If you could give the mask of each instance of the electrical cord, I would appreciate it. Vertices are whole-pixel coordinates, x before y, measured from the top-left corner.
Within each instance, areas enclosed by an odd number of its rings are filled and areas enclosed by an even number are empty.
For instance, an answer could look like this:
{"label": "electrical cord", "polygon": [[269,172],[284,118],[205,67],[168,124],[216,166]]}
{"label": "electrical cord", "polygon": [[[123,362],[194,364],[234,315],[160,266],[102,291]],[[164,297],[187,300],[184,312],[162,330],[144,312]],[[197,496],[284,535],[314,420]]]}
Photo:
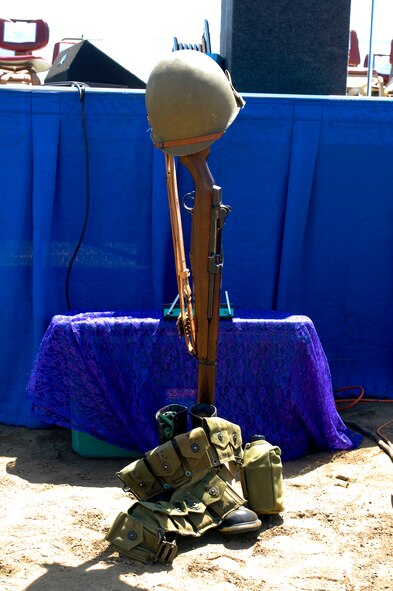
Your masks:
{"label": "electrical cord", "polygon": [[90,174],[89,149],[85,115],[85,90],[88,85],[78,82],[69,82],[67,85],[75,86],[78,90],[81,104],[81,116],[85,150],[85,162],[86,184],[85,194],[86,198],[85,203],[85,210],[84,219],[80,236],[69,263],[67,270],[65,282],[65,294],[68,311],[72,310],[69,289],[70,277],[72,268],[83,241],[87,226],[90,208]]}
{"label": "electrical cord", "polygon": [[[343,391],[347,390],[360,389],[360,394],[358,398],[351,399],[340,399],[336,400],[336,409],[342,411],[347,410],[353,407],[354,406],[363,399],[364,395],[364,390],[362,387],[358,386],[348,386],[334,391],[337,392]],[[343,407],[337,408],[337,402],[344,402],[344,401],[349,403],[348,405]]]}

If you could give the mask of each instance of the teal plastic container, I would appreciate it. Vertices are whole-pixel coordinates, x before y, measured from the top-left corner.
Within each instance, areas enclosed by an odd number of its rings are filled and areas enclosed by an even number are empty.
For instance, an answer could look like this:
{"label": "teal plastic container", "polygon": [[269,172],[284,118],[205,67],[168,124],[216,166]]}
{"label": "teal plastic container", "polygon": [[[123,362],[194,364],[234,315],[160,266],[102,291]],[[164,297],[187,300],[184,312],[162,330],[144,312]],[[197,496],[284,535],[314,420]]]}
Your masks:
{"label": "teal plastic container", "polygon": [[72,449],[77,453],[83,457],[90,458],[131,458],[135,459],[144,456],[141,452],[135,450],[131,450],[113,445],[98,439],[88,434],[72,430]]}

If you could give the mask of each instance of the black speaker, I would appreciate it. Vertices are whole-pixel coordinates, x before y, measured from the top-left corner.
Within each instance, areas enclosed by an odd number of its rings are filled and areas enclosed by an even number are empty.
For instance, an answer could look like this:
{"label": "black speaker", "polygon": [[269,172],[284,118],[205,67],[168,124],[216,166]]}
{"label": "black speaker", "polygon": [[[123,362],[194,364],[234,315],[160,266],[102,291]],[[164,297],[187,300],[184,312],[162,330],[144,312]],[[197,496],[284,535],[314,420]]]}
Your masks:
{"label": "black speaker", "polygon": [[44,84],[75,82],[85,83],[90,86],[99,87],[115,87],[135,89],[145,89],[147,84],[116,62],[88,41],[84,40],[67,48],[60,52],[54,61],[44,81]]}
{"label": "black speaker", "polygon": [[225,61],[225,66],[230,72],[234,86],[240,92],[283,94],[345,95],[346,91],[351,0],[336,0],[332,2],[313,0],[222,0],[220,52]]}

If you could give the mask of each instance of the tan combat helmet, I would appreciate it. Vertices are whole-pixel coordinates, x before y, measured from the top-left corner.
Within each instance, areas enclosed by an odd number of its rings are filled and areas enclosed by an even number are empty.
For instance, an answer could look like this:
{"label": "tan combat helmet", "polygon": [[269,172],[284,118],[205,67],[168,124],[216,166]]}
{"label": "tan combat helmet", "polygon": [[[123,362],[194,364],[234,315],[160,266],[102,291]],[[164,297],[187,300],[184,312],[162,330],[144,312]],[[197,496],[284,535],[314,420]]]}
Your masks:
{"label": "tan combat helmet", "polygon": [[169,154],[179,156],[198,152],[209,146],[223,134],[236,117],[239,110],[245,103],[232,86],[228,72],[224,73],[220,66],[209,56],[201,52],[189,50],[174,51],[168,58],[160,61],[151,72],[147,84],[145,98],[152,140],[156,147]]}

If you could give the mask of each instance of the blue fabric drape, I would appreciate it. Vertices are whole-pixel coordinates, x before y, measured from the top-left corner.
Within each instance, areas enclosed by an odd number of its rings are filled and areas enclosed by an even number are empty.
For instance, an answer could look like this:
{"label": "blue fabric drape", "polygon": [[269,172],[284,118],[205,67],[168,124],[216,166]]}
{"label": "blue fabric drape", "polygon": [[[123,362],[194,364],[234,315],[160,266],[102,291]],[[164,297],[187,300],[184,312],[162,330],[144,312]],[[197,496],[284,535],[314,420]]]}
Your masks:
{"label": "blue fabric drape", "polygon": [[[393,288],[393,190],[390,177],[393,158],[393,103],[388,99],[360,99],[266,96],[245,96],[246,105],[222,139],[213,145],[208,163],[217,184],[223,188],[223,202],[232,207],[223,235],[225,260],[223,282],[236,311],[250,312],[275,308],[311,317],[330,363],[334,388],[360,384],[370,395],[393,398],[393,318],[390,310]],[[0,89],[0,281],[0,422],[30,426],[41,425],[32,415],[25,389],[40,341],[53,315],[66,313],[65,275],[80,234],[85,210],[86,174],[80,98],[77,89],[6,89]],[[70,276],[70,296],[73,310],[126,310],[161,313],[162,304],[173,300],[176,290],[165,181],[163,155],[151,146],[143,92],[87,90],[85,100],[86,127],[89,144],[91,203],[86,234]],[[192,189],[191,179],[184,167],[179,166],[179,195]],[[185,237],[189,236],[190,217],[184,213]]]}

